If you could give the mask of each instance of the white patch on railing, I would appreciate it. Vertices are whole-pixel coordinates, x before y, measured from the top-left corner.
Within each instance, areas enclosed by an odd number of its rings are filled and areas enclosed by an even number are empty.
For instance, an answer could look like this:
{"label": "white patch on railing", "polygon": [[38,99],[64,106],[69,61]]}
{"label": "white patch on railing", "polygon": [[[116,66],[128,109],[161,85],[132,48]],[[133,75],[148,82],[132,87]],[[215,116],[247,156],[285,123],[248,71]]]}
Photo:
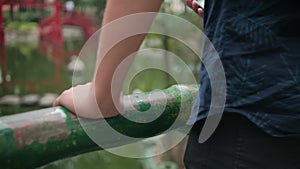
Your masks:
{"label": "white patch on railing", "polygon": [[66,118],[67,117],[64,111],[58,108],[54,111],[50,113],[53,114],[60,114],[62,118]]}
{"label": "white patch on railing", "polygon": [[0,123],[0,130],[2,130],[8,128],[10,127],[5,123],[4,124],[1,120]]}

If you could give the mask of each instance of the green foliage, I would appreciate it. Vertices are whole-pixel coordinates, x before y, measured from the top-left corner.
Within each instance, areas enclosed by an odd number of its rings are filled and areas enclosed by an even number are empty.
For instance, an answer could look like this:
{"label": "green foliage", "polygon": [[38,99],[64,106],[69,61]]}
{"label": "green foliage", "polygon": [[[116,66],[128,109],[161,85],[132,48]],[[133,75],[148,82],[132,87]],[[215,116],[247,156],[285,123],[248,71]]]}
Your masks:
{"label": "green foliage", "polygon": [[20,9],[13,12],[13,16],[12,14],[11,16],[9,11],[5,11],[4,14],[5,23],[7,24],[14,21],[23,22],[25,23],[30,22],[38,22],[42,19],[47,17],[51,15],[51,11],[47,9],[43,9],[27,8],[20,8]]}
{"label": "green foliage", "polygon": [[[91,14],[90,11],[93,11],[90,9],[95,9],[95,13],[92,14],[96,19],[97,17],[100,24],[103,16],[103,14],[106,4],[106,0],[73,0],[73,1],[75,5],[76,10],[79,10],[85,12],[89,12],[89,15]],[[70,0],[68,0],[61,0],[61,2],[66,2]]]}
{"label": "green foliage", "polygon": [[[145,43],[146,48],[158,48],[172,53],[181,58],[190,68],[193,72],[195,79],[199,80],[198,79],[198,73],[200,66],[200,60],[198,56],[187,46],[182,42],[176,39],[164,35],[152,34],[148,34],[146,38]],[[135,88],[132,86],[134,86],[140,89],[144,89],[144,91],[149,91],[150,88],[143,86],[143,84],[153,86],[150,84],[156,83],[162,83],[161,85],[164,87],[168,87],[168,85],[175,84],[171,79],[166,76],[168,75],[163,75],[163,72],[157,73],[156,71],[155,75],[150,75],[141,77],[135,77],[140,80],[139,84],[132,83],[131,90]],[[172,32],[183,37],[190,37],[193,41],[193,35],[189,32],[183,32],[181,28],[174,29],[174,25],[178,25],[172,20],[166,21],[158,15],[156,24],[160,26],[166,30],[164,31],[172,30]],[[173,14],[184,19],[191,23],[201,30],[203,29],[202,20],[200,16],[199,16],[193,11],[187,8],[185,12]],[[165,12],[168,6],[165,3],[161,8],[160,12]],[[164,63],[170,67],[176,67],[176,65],[169,63]],[[169,62],[162,58],[159,62]],[[153,80],[147,80],[147,77],[149,77]],[[169,82],[166,82],[166,78],[170,80]],[[201,41],[199,41],[199,46],[201,46]],[[172,13],[171,11],[167,11],[168,13]],[[146,71],[144,75],[148,75]],[[150,43],[154,41],[156,43]],[[172,68],[166,68],[170,70]],[[154,88],[160,88],[156,87]]]}
{"label": "green foliage", "polygon": [[136,75],[131,82],[129,91],[131,91],[128,93],[132,93],[134,89],[139,89],[145,92],[151,91],[155,89],[164,89],[174,84],[176,84],[176,82],[171,76],[164,72],[160,70],[151,69],[147,69],[147,70],[141,72]]}
{"label": "green foliage", "polygon": [[33,22],[27,22],[15,21],[11,21],[13,22],[8,22],[5,28],[7,30],[13,30],[21,32],[31,31],[29,30],[37,29],[38,25],[37,23]]}

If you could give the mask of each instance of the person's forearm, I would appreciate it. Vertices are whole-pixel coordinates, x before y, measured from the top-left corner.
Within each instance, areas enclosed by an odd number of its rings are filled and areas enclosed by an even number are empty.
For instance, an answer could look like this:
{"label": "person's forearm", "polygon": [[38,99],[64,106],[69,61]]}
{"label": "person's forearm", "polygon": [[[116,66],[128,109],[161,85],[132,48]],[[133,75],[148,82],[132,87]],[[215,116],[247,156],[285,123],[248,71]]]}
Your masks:
{"label": "person's forearm", "polygon": [[[107,117],[116,115],[117,111],[113,104],[111,89],[111,84],[113,75],[115,71],[118,66],[124,59],[138,50],[143,40],[144,40],[145,34],[141,34],[137,35],[124,39],[112,47],[111,44],[113,44],[115,40],[115,36],[114,31],[118,28],[121,33],[125,29],[133,29],[138,26],[142,26],[147,29],[149,29],[152,23],[151,19],[145,19],[143,23],[139,23],[133,22],[117,28],[113,27],[111,28],[105,29],[105,25],[106,26],[113,21],[127,15],[144,12],[156,12],[159,10],[162,0],[141,0],[137,1],[127,0],[108,0],[104,16],[103,23],[104,29],[102,29],[99,48],[99,53],[98,66],[95,71],[93,82],[93,86],[95,93],[97,102],[103,115]],[[121,82],[119,86],[114,86],[113,90],[117,93],[116,99],[121,91],[121,85],[128,70],[130,64],[122,69],[123,75],[118,76],[118,82]],[[107,49],[109,51],[106,53]],[[144,25],[137,25],[142,24]]]}

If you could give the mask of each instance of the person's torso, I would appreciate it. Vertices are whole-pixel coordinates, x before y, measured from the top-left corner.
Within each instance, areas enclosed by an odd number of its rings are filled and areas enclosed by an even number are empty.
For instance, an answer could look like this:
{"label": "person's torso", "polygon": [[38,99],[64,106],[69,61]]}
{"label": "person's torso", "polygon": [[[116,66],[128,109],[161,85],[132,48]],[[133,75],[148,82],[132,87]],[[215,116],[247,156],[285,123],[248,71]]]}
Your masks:
{"label": "person's torso", "polygon": [[[226,99],[225,112],[233,112],[240,113],[246,116],[267,132],[273,135],[279,136],[300,134],[300,25],[300,11],[297,6],[292,2],[280,0],[252,0],[248,1],[234,0],[208,0],[205,2],[204,25],[205,33],[212,43],[220,56],[225,71],[227,87],[227,94]],[[210,103],[210,85],[208,76],[206,71],[203,67],[200,72],[200,79],[201,83],[200,92],[200,116],[204,114],[209,109]]]}

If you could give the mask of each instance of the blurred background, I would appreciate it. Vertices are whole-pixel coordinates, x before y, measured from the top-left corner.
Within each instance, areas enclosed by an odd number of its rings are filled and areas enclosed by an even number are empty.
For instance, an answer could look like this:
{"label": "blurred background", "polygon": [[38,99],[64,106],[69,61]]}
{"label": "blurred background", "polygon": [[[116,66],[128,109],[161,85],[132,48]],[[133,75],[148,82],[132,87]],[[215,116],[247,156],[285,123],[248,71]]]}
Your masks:
{"label": "blurred background", "polygon": [[[100,0],[0,0],[0,59],[1,63],[0,82],[0,116],[15,114],[51,106],[54,99],[65,89],[71,87],[72,83],[72,76],[74,71],[78,73],[83,72],[87,66],[79,61],[75,67],[75,61],[78,57],[81,48],[89,37],[100,28],[106,1]],[[133,159],[118,156],[105,151],[98,151],[84,154],[74,157],[57,161],[42,167],[46,169],[57,169],[61,168],[72,169],[78,169],[85,168],[94,169],[98,168],[105,169],[152,169],[161,168],[180,169],[184,168],[182,161],[186,139],[184,139],[178,146],[163,154],[152,158],[142,159]],[[176,40],[166,36],[160,35],[149,34],[144,42],[143,47],[148,48],[157,48],[169,51],[182,58],[193,72],[197,80],[197,74],[200,67],[200,61],[198,57],[191,52],[189,48]],[[151,69],[138,73],[130,83],[129,90],[124,93],[127,94],[151,91],[157,89],[164,89],[177,82],[168,74],[159,70]],[[173,14],[188,20],[201,29],[203,20],[185,5],[185,0],[166,0],[161,8],[161,12]],[[155,61],[164,64],[167,70],[182,72],[180,67],[163,55],[160,56],[155,57]],[[148,56],[138,56],[134,64],[139,65],[146,61]]]}

